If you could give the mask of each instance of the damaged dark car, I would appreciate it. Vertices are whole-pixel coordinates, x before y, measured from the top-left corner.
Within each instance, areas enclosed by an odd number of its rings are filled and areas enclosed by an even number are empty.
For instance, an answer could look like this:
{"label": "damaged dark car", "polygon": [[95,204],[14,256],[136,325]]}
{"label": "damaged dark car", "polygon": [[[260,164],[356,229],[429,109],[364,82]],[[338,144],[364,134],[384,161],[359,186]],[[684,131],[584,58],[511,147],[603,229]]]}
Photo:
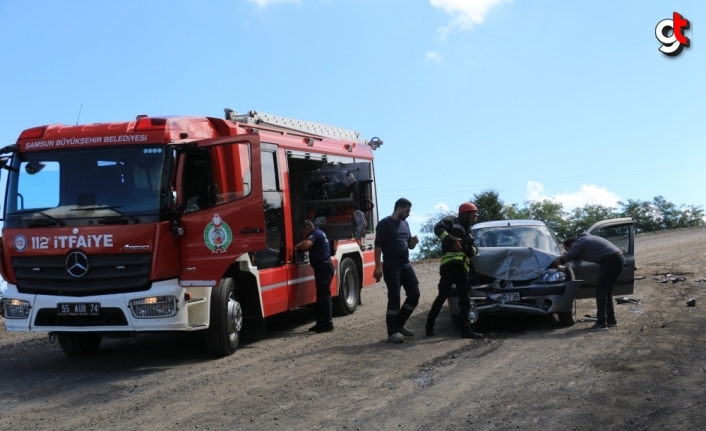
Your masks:
{"label": "damaged dark car", "polygon": [[[550,268],[551,264],[563,251],[556,238],[543,222],[535,220],[505,220],[479,223],[473,226],[472,231],[478,251],[473,260],[474,273],[471,277],[471,322],[476,321],[482,314],[497,313],[513,313],[547,315],[556,315],[563,326],[572,326],[576,320],[576,299],[594,298],[599,268],[598,264],[582,261],[572,261],[558,268]],[[628,295],[634,292],[634,236],[633,219],[621,218],[598,222],[585,232],[600,236],[612,242],[621,250],[625,258],[625,265],[613,291],[613,295]],[[454,321],[459,321],[458,296],[453,294],[448,299],[449,310]]]}

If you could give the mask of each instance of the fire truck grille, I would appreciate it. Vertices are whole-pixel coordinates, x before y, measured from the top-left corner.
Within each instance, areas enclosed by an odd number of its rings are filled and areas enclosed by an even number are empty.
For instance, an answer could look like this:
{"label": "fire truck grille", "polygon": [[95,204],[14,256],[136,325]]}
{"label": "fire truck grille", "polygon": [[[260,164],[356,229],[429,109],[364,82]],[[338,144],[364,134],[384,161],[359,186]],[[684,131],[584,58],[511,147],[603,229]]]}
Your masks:
{"label": "fire truck grille", "polygon": [[150,289],[151,284],[149,278],[152,257],[151,253],[134,254],[88,255],[88,270],[83,277],[74,277],[67,270],[66,256],[12,257],[12,264],[15,270],[18,291],[22,293],[82,297],[84,296],[143,291]]}

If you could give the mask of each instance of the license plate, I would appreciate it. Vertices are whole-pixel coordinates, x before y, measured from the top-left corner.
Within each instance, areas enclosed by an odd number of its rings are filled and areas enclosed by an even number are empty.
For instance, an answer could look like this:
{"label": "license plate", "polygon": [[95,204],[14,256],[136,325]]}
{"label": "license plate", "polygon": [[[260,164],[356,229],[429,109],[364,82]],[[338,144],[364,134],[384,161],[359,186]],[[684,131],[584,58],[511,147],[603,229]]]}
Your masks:
{"label": "license plate", "polygon": [[508,302],[515,301],[519,301],[520,299],[520,293],[518,292],[509,292],[511,293],[490,294],[489,292],[488,297],[488,298],[495,301]]}
{"label": "license plate", "polygon": [[57,305],[58,309],[58,315],[63,316],[96,316],[100,314],[100,303],[60,303]]}

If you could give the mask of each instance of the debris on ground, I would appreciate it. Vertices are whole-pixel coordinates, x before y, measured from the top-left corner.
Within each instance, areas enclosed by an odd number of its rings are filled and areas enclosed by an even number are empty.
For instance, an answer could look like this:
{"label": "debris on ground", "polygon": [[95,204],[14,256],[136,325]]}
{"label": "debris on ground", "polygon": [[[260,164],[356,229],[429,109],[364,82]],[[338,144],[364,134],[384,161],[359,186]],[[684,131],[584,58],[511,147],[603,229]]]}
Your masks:
{"label": "debris on ground", "polygon": [[692,298],[686,301],[686,305],[690,307],[694,307],[696,303],[696,302],[695,298]]}
{"label": "debris on ground", "polygon": [[632,307],[628,310],[631,312],[636,314],[640,314],[640,315],[644,314],[644,312],[633,307]]}
{"label": "debris on ground", "polygon": [[620,298],[615,298],[616,303],[619,304],[631,303],[634,304],[641,305],[641,300],[639,299],[635,299],[627,297],[618,297]]}
{"label": "debris on ground", "polygon": [[653,275],[653,280],[654,280],[658,283],[671,283],[682,282],[686,281],[686,277],[673,277],[669,276],[672,274],[670,274],[665,278],[661,278],[654,276]]}

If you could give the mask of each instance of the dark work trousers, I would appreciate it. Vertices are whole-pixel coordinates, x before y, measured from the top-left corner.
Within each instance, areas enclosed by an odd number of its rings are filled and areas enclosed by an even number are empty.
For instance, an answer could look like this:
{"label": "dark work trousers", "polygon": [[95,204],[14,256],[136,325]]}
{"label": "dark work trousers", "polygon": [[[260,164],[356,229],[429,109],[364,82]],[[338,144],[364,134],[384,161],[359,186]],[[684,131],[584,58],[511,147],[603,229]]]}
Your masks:
{"label": "dark work trousers", "polygon": [[334,268],[332,262],[328,261],[313,263],[311,265],[314,270],[315,281],[316,285],[316,299],[317,321],[316,325],[323,326],[332,325],[332,309],[330,288],[332,279],[334,274]]}
{"label": "dark work trousers", "polygon": [[427,318],[427,324],[433,327],[436,320],[444,303],[448,298],[452,285],[455,284],[458,292],[458,303],[460,312],[461,326],[462,331],[466,331],[470,330],[470,319],[469,315],[470,309],[470,300],[468,275],[465,271],[462,264],[453,264],[442,267],[440,270],[441,277],[438,285],[438,294],[432,305]]}
{"label": "dark work trousers", "polygon": [[624,258],[621,254],[616,254],[601,262],[598,277],[596,289],[596,302],[597,310],[596,315],[598,324],[604,324],[616,321],[612,293],[614,286],[623,268],[624,262]]}
{"label": "dark work trousers", "polygon": [[[388,298],[386,320],[388,336],[396,333],[403,327],[417,305],[419,301],[420,295],[418,280],[411,264],[390,264],[383,262],[383,278],[388,290]],[[403,305],[400,306],[401,297],[400,292],[401,287],[405,289],[406,298]]]}

